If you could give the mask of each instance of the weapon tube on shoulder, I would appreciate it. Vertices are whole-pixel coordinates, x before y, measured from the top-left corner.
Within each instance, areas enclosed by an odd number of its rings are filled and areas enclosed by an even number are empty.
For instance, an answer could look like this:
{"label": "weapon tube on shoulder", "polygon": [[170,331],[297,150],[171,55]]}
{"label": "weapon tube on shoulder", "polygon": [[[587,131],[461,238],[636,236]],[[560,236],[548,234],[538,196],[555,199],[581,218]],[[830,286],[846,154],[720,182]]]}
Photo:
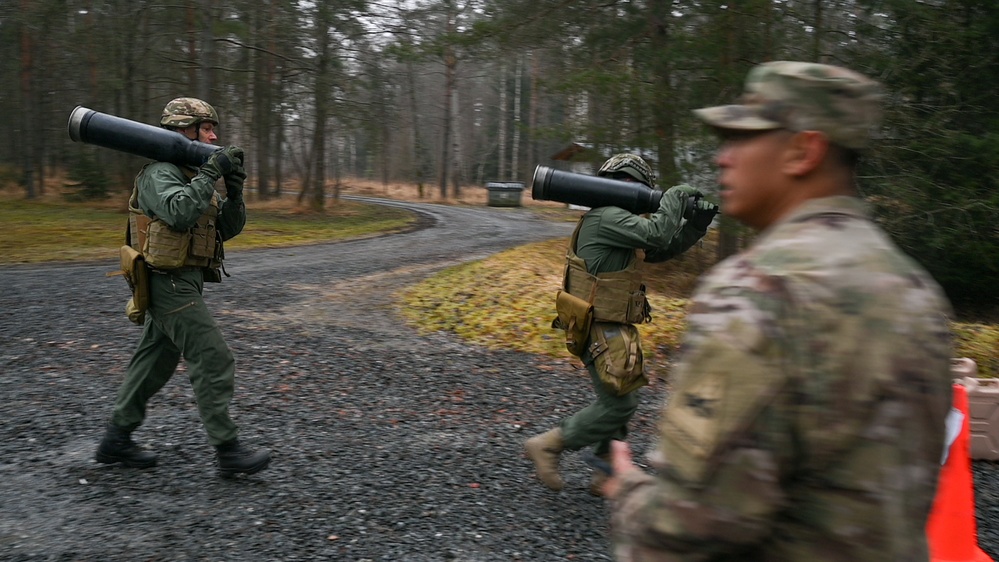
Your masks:
{"label": "weapon tube on shoulder", "polygon": [[177,132],[95,111],[78,105],[70,114],[68,125],[69,136],[73,141],[90,144],[156,160],[182,165],[200,166],[216,151],[222,147],[191,140]]}
{"label": "weapon tube on shoulder", "polygon": [[[664,192],[638,183],[561,171],[538,165],[532,179],[532,199],[537,200],[549,200],[589,207],[616,206],[637,214],[651,213],[657,211]],[[696,206],[700,196],[690,196],[686,205],[683,215],[685,219],[691,219],[697,211]],[[718,205],[712,205],[716,213]]]}
{"label": "weapon tube on shoulder", "polygon": [[594,208],[605,206],[616,206],[637,214],[654,212],[658,209],[663,192],[648,187],[641,183],[616,180],[600,177],[561,171],[538,165],[534,173],[532,183],[532,198],[536,200],[548,200]]}

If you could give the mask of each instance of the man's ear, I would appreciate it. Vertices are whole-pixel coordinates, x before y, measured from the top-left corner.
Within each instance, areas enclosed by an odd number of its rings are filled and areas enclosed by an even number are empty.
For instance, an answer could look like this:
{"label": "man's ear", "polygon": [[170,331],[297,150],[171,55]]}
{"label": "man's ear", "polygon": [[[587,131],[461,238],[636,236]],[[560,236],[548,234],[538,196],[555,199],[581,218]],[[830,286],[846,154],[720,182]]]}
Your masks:
{"label": "man's ear", "polygon": [[802,131],[794,134],[788,141],[782,167],[783,171],[789,175],[798,177],[806,175],[818,168],[825,159],[829,150],[829,139],[824,133],[817,131]]}

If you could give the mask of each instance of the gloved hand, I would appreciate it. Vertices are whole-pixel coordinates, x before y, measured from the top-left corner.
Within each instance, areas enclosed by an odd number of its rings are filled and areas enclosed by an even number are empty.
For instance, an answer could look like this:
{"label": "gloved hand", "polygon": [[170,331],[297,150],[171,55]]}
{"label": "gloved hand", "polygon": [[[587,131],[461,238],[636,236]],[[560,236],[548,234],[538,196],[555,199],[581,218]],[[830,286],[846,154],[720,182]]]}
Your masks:
{"label": "gloved hand", "polygon": [[666,192],[666,194],[672,194],[672,196],[687,198],[692,197],[702,197],[703,195],[699,190],[686,184],[680,184],[670,188]]}
{"label": "gloved hand", "polygon": [[226,194],[228,199],[238,198],[242,197],[243,186],[247,175],[244,168],[241,165],[236,167],[233,171],[228,174],[223,176],[226,189]]}
{"label": "gloved hand", "polygon": [[237,166],[242,167],[244,153],[242,149],[237,146],[230,145],[213,153],[205,163],[200,167],[200,171],[212,179],[217,180],[222,177],[231,173]]}
{"label": "gloved hand", "polygon": [[710,225],[719,210],[718,206],[701,198],[696,200],[693,209],[693,213],[689,221],[692,227],[700,231],[706,231],[708,226]]}
{"label": "gloved hand", "polygon": [[685,184],[681,184],[670,188],[664,193],[663,198],[671,197],[679,201],[682,209],[680,216],[687,219],[691,218],[695,199],[702,197],[702,193],[697,189]]}

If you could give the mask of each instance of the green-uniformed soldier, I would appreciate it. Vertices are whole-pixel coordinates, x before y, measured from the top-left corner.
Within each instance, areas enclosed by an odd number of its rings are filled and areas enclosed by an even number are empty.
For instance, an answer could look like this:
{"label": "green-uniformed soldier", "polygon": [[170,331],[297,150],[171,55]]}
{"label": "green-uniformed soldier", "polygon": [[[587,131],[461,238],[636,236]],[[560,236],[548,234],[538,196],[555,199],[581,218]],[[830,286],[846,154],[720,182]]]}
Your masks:
{"label": "green-uniformed soldier", "polygon": [[[715,214],[713,206],[699,201],[691,221],[683,218],[691,197],[701,195],[688,185],[671,187],[662,196],[659,209],[648,218],[636,215],[624,209],[612,206],[594,208],[585,213],[578,223],[569,245],[563,291],[593,305],[592,327],[581,339],[581,357],[589,372],[597,398],[592,404],[561,422],[560,426],[528,440],[525,447],[536,468],[538,477],[549,489],[560,490],[564,485],[557,468],[562,450],[578,450],[594,444],[594,454],[607,460],[611,440],[625,438],[629,420],[637,409],[639,388],[647,381],[643,371],[642,352],[635,324],[648,321],[650,316],[638,264],[638,250],[644,250],[646,262],[661,262],[679,255],[703,237]],[[639,182],[651,188],[656,188],[654,172],[643,159],[633,154],[618,154],[607,160],[598,171],[598,175],[623,181]],[[611,358],[619,348],[623,372],[617,373]],[[602,474],[597,472],[590,491],[598,494]],[[625,377],[623,384],[615,387],[607,383],[615,376]]]}
{"label": "green-uniformed soldier", "polygon": [[855,186],[855,164],[879,118],[879,84],[851,70],[820,64],[784,61],[762,64],[750,71],[742,104],[697,110],[696,115],[717,130],[722,142],[718,155],[723,212],[760,232],[752,247],[718,265],[701,282],[689,310],[688,326],[668,403],[662,413],[660,446],[652,458],[659,476],[648,475],[631,463],[627,443],[613,443],[614,476],[603,489],[614,501],[611,526],[618,561],[746,560],[819,561],[928,560],[925,524],[933,500],[944,440],[944,421],[951,402],[949,305],[935,281],[918,264],[903,254],[869,216]]}
{"label": "green-uniformed soldier", "polygon": [[[147,403],[173,375],[181,357],[185,358],[201,418],[211,444],[216,448],[220,474],[253,473],[268,467],[270,452],[246,448],[237,440],[237,428],[227,409],[234,390],[235,360],[202,297],[204,281],[221,282],[222,242],[240,234],[247,218],[242,193],[245,176],[242,149],[229,145],[213,154],[200,168],[187,168],[164,162],[149,163],[138,173],[130,200],[129,245],[142,253],[149,266],[149,302],[141,338],[130,362],[95,459],[103,463],[120,462],[129,467],[144,468],[156,465],[156,456],[134,444],[130,434],[144,421]],[[219,118],[213,106],[194,98],[177,98],[166,104],[159,125],[179,132],[193,141],[215,143]],[[219,178],[225,180],[226,198],[220,198],[214,187]],[[140,322],[142,315],[129,316]]]}

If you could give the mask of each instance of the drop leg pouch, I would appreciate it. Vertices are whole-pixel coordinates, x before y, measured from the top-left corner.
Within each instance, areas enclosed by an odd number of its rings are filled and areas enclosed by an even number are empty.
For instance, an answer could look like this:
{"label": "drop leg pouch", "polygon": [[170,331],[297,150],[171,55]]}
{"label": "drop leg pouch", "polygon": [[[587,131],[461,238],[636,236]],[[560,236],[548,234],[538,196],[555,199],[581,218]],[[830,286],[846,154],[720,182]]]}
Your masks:
{"label": "drop leg pouch", "polygon": [[628,394],[647,384],[648,379],[644,372],[644,363],[639,331],[634,325],[608,322],[594,322],[590,330],[590,342],[589,349],[593,364],[597,371],[601,380],[611,392],[619,396]]}

